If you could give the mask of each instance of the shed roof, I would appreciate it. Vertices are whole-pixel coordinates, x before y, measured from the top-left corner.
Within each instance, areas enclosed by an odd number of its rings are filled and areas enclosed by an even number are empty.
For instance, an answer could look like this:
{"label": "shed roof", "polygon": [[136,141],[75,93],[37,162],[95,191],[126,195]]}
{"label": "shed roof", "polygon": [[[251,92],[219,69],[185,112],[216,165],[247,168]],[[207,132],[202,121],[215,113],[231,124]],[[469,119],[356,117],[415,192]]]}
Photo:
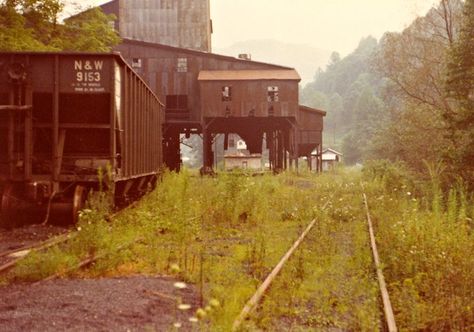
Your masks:
{"label": "shed roof", "polygon": [[[343,154],[342,153],[330,148],[326,148],[322,151],[323,157],[323,159],[325,155],[336,155],[343,156]],[[314,156],[318,155],[318,152],[316,148],[311,154]]]}
{"label": "shed roof", "polygon": [[325,153],[331,153],[342,156],[343,155],[342,153],[330,148],[327,148],[322,151],[323,155]]}
{"label": "shed roof", "polygon": [[299,105],[299,110],[302,111],[317,113],[323,116],[326,116],[327,112],[322,110],[317,109],[302,105]]}
{"label": "shed roof", "polygon": [[223,80],[225,81],[248,80],[291,80],[300,81],[301,79],[298,73],[293,69],[272,69],[270,70],[232,70],[210,71],[200,71],[198,78],[199,81],[219,81]]}

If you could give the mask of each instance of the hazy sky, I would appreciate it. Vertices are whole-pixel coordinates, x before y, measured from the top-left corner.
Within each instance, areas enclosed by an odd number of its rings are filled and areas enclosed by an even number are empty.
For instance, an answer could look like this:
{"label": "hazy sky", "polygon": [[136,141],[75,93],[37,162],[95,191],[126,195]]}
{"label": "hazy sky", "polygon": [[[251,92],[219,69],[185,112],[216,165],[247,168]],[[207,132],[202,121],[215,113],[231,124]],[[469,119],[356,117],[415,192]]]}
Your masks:
{"label": "hazy sky", "polygon": [[[310,45],[314,47],[331,51],[337,51],[344,55],[352,51],[357,45],[361,38],[370,35],[379,38],[386,31],[400,31],[410,23],[416,16],[424,14],[438,0],[211,0],[211,16],[213,20],[214,31],[213,38],[213,48],[224,48],[236,42],[251,39],[274,39],[279,41]],[[80,4],[101,4],[108,1],[92,0],[81,0]]]}

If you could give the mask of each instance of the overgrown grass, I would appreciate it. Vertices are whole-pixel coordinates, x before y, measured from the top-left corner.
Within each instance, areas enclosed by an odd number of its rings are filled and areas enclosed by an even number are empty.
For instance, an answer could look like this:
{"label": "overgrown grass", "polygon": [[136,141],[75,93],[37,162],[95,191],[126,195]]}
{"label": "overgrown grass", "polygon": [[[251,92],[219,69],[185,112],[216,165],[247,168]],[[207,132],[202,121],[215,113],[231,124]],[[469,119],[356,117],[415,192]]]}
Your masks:
{"label": "overgrown grass", "polygon": [[[254,176],[242,173],[200,178],[185,170],[181,174],[166,173],[155,191],[149,194],[136,206],[119,213],[111,223],[104,219],[108,205],[107,198],[98,194],[91,203],[91,208],[84,211],[79,224],[77,236],[66,244],[26,258],[9,276],[10,280],[34,281],[55,273],[68,277],[90,277],[138,274],[171,275],[196,285],[201,292],[203,309],[214,299],[220,302],[200,316],[212,331],[229,331],[233,321],[252,294],[310,221],[316,217],[318,222],[302,246],[290,260],[243,330],[304,331],[339,329],[369,331],[380,330],[382,326],[379,294],[369,247],[362,193],[367,193],[376,229],[377,240],[398,323],[402,330],[469,330],[473,328],[474,281],[473,201],[460,184],[444,196],[434,184],[423,185],[396,165],[379,163],[370,166],[362,172],[340,170],[334,173],[317,176],[308,173]],[[94,255],[105,256],[87,269],[69,272],[78,262]],[[327,208],[323,211],[322,206],[327,202]]]}
{"label": "overgrown grass", "polygon": [[[472,195],[468,194],[462,184],[455,184],[445,193],[440,191],[438,179],[434,178],[428,183],[409,186],[403,181],[387,184],[385,175],[377,178],[367,177],[367,184],[370,188],[371,209],[376,224],[378,240],[385,267],[384,271],[389,284],[389,288],[396,313],[397,322],[402,330],[457,331],[474,331],[474,255],[474,247],[473,222],[474,208]],[[392,173],[397,170],[386,168],[385,173]]]}

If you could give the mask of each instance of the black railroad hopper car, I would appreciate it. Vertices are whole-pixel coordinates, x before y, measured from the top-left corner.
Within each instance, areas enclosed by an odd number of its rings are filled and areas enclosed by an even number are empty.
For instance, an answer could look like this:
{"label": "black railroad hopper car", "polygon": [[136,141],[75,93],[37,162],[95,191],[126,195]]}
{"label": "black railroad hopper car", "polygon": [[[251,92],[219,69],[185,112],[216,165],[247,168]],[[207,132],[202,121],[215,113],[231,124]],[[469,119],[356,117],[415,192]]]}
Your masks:
{"label": "black railroad hopper car", "polygon": [[162,126],[164,119],[164,107],[156,96],[118,53],[68,53],[0,52],[0,226],[11,227],[23,222],[42,221],[47,215],[74,222],[90,189],[99,187],[100,174],[105,174],[113,188],[116,201],[122,203],[139,195],[155,182],[162,165]]}

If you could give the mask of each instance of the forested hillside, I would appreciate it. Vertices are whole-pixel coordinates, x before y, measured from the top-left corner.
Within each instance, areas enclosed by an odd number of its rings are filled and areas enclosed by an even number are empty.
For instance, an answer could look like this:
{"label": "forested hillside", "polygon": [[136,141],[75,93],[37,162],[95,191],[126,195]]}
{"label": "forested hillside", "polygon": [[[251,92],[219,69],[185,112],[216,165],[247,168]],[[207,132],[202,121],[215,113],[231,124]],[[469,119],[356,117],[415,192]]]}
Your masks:
{"label": "forested hillside", "polygon": [[415,21],[401,33],[386,33],[379,42],[370,37],[362,40],[359,46],[353,53],[342,59],[335,53],[326,69],[317,73],[314,81],[303,88],[301,99],[304,104],[325,109],[329,112],[326,121],[326,145],[342,149],[347,163],[361,162],[368,159],[384,159],[405,161],[411,169],[421,173],[438,173],[455,174],[469,180],[474,179],[474,88],[474,0],[442,0],[437,6]]}
{"label": "forested hillside", "polygon": [[302,103],[310,106],[327,110],[328,114],[325,120],[325,144],[342,150],[345,154],[345,158],[348,163],[354,163],[362,160],[363,152],[372,134],[374,126],[373,122],[378,121],[383,115],[383,103],[379,96],[383,83],[380,77],[372,67],[372,61],[378,48],[377,40],[371,36],[361,40],[357,49],[345,58],[341,59],[338,53],[333,53],[327,67],[324,71],[320,70],[316,73],[314,81],[305,86],[301,93],[301,99]]}

